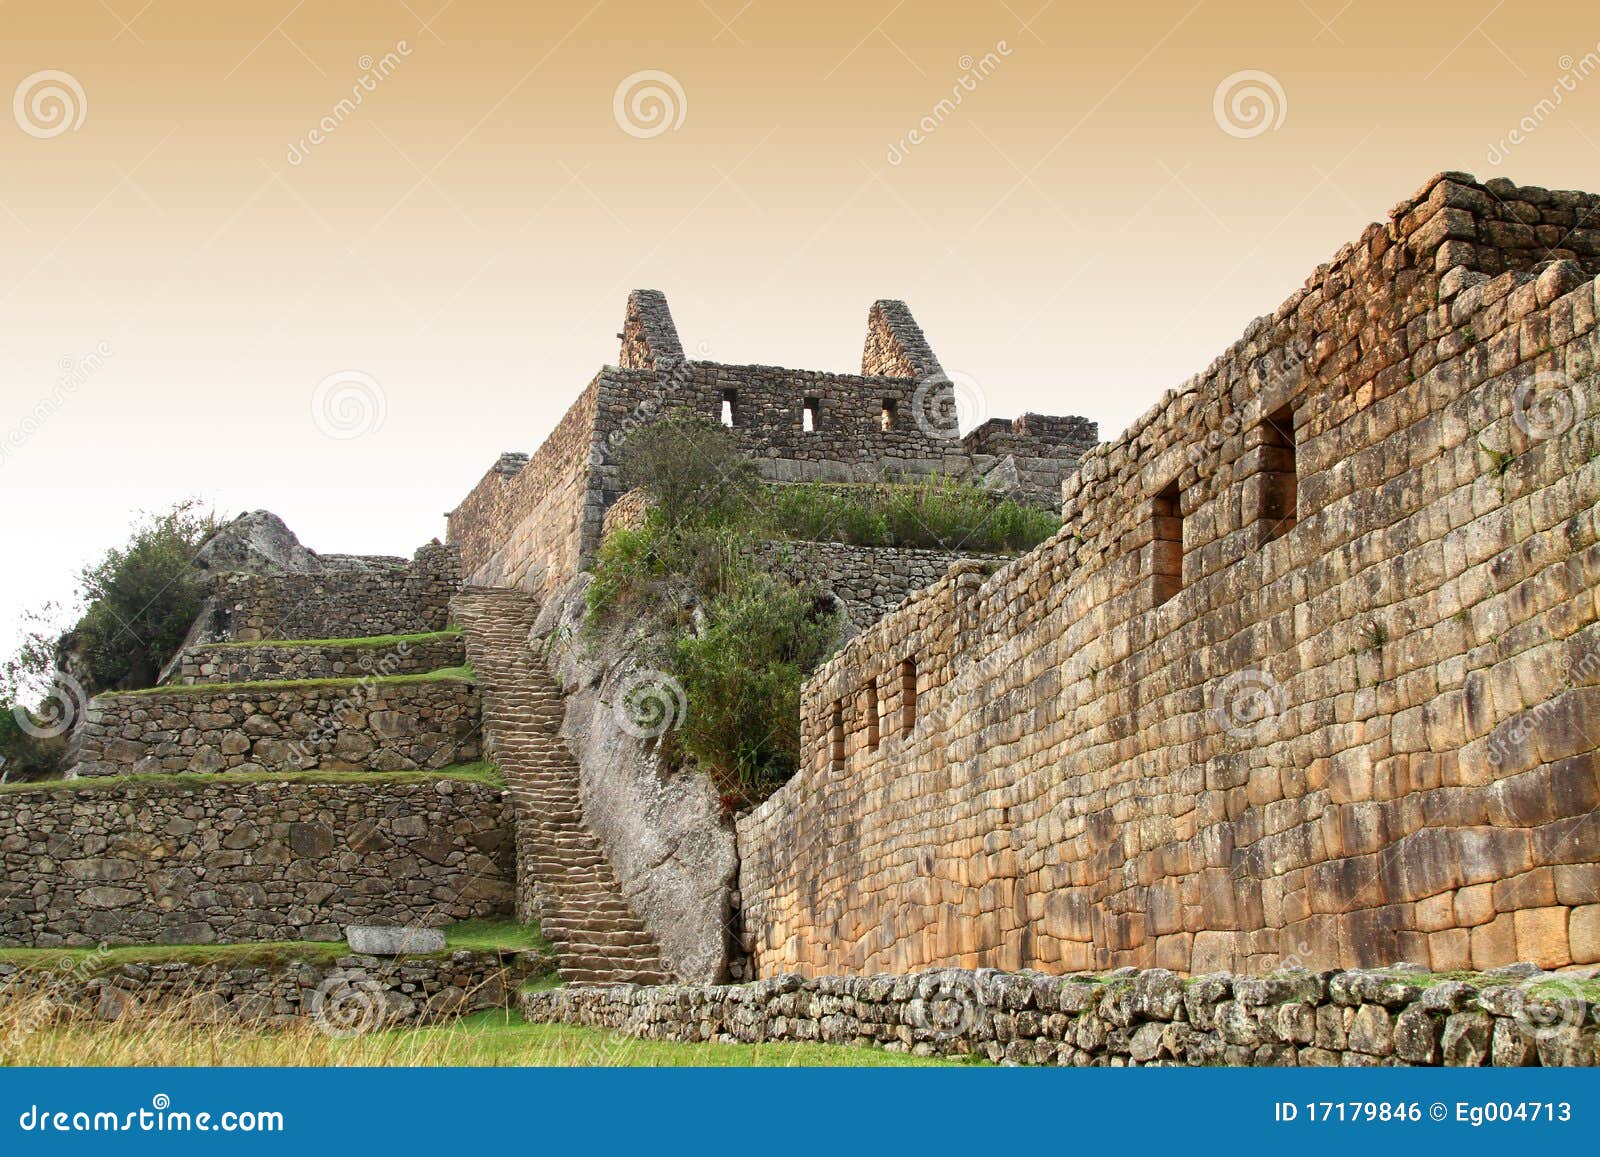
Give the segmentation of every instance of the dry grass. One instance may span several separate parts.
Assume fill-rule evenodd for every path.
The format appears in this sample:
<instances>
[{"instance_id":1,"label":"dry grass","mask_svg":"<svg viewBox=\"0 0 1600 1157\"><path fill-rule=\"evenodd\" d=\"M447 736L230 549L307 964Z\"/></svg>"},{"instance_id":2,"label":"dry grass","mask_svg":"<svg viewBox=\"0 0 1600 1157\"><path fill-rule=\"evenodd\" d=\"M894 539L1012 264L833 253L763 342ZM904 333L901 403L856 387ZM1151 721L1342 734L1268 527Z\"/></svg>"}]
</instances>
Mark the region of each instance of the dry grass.
<instances>
[{"instance_id":1,"label":"dry grass","mask_svg":"<svg viewBox=\"0 0 1600 1157\"><path fill-rule=\"evenodd\" d=\"M727 1045L647 1042L596 1029L526 1023L514 1012L485 1012L435 1027L398 1029L338 1039L321 1032L311 1020L298 1019L281 1028L264 1028L233 1022L219 1022L182 1007L139 1013L115 1022L96 1021L80 1010L63 1010L41 995L0 1003L0 1063L17 1066L406 1066L660 1067L665 1066L776 1067L929 1065L942 1062L866 1049L814 1044Z\"/></svg>"}]
</instances>

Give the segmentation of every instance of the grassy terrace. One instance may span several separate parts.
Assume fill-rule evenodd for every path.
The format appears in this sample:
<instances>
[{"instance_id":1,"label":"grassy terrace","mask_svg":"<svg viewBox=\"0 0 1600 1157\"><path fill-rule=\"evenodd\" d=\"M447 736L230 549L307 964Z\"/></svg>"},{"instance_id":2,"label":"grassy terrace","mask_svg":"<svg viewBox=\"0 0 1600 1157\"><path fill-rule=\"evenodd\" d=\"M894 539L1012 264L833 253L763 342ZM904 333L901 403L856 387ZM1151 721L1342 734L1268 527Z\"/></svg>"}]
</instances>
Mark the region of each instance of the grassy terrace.
<instances>
[{"instance_id":1,"label":"grassy terrace","mask_svg":"<svg viewBox=\"0 0 1600 1157\"><path fill-rule=\"evenodd\" d=\"M452 779L481 784L503 790L506 784L498 766L491 762L482 761L433 770L383 772L319 770L288 772L251 772L188 773L91 776L68 780L50 780L0 785L0 795L41 791L74 792L112 791L134 786L187 790L232 784L359 784L432 783L442 779Z\"/></svg>"},{"instance_id":2,"label":"grassy terrace","mask_svg":"<svg viewBox=\"0 0 1600 1157\"><path fill-rule=\"evenodd\" d=\"M475 674L469 665L429 672L375 677L371 676L298 680L272 680L186 685L167 685L138 690L102 692L100 698L172 695L219 695L240 692L264 692L326 687L387 686L446 681L475 682Z\"/></svg>"},{"instance_id":3,"label":"grassy terrace","mask_svg":"<svg viewBox=\"0 0 1600 1157\"><path fill-rule=\"evenodd\" d=\"M0 964L9 964L25 970L82 969L82 974L90 976L112 971L124 965L181 962L235 967L297 963L329 964L351 953L345 942L280 941L237 944L174 945L154 944L118 946L102 949L87 947L53 948L0 948ZM551 950L536 926L496 921L468 921L445 927L446 949L441 953L415 955L419 957L442 956L458 950L514 952L548 955Z\"/></svg>"},{"instance_id":4,"label":"grassy terrace","mask_svg":"<svg viewBox=\"0 0 1600 1157\"><path fill-rule=\"evenodd\" d=\"M270 647L282 648L333 647L368 648L380 648L419 644L456 639L462 637L459 628L449 628L442 631L414 634L335 638L302 640L296 639L278 639L243 642L228 642L205 644L203 649L246 649Z\"/></svg>"},{"instance_id":5,"label":"grassy terrace","mask_svg":"<svg viewBox=\"0 0 1600 1157\"><path fill-rule=\"evenodd\" d=\"M400 1029L336 1040L320 1032L307 1020L273 1032L239 1025L218 1025L177 1013L127 1018L108 1024L81 1019L56 1028L17 1035L4 1063L28 1066L264 1065L293 1066L790 1067L928 1067L970 1063L960 1059L921 1058L874 1049L809 1043L726 1044L650 1042L596 1029L527 1023L513 1011L490 1011L435 1027Z\"/></svg>"}]
</instances>

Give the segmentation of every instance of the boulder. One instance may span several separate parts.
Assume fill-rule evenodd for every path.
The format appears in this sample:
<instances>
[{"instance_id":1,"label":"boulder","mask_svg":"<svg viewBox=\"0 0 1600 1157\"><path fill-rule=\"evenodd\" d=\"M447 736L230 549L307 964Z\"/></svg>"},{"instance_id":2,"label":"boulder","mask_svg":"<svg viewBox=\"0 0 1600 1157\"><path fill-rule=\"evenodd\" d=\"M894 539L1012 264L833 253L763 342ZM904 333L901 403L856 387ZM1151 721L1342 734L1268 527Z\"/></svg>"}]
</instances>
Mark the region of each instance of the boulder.
<instances>
[{"instance_id":1,"label":"boulder","mask_svg":"<svg viewBox=\"0 0 1600 1157\"><path fill-rule=\"evenodd\" d=\"M346 940L352 952L374 956L389 956L442 951L445 947L445 937L440 929L409 927L351 926L346 929Z\"/></svg>"}]
</instances>

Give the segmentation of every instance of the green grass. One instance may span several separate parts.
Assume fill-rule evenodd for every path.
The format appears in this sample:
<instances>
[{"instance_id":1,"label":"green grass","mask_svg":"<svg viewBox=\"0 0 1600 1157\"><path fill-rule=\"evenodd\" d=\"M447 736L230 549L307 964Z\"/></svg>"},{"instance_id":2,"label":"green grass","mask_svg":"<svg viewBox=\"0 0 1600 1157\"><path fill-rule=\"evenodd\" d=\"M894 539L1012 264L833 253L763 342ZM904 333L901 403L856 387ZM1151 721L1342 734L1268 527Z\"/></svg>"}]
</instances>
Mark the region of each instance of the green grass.
<instances>
[{"instance_id":1,"label":"green grass","mask_svg":"<svg viewBox=\"0 0 1600 1157\"><path fill-rule=\"evenodd\" d=\"M202 645L204 649L244 649L268 647L298 648L303 647L332 647L373 648L392 647L404 644L420 644L458 638L462 635L459 628L449 628L442 631L412 634L301 640L297 639L274 639L244 642L225 642Z\"/></svg>"},{"instance_id":2,"label":"green grass","mask_svg":"<svg viewBox=\"0 0 1600 1157\"><path fill-rule=\"evenodd\" d=\"M237 944L124 945L99 949L90 947L0 948L0 962L32 971L80 967L89 975L97 975L131 964L182 962L235 967L297 963L329 964L352 953L345 942L280 941ZM420 957L443 956L458 950L517 952L548 956L552 950L537 927L508 921L477 920L444 927L447 948L441 953L410 954Z\"/></svg>"},{"instance_id":3,"label":"green grass","mask_svg":"<svg viewBox=\"0 0 1600 1157\"><path fill-rule=\"evenodd\" d=\"M435 1054L428 1064L447 1065L464 1063L494 1065L676 1067L945 1067L972 1063L964 1058L924 1058L872 1048L802 1042L748 1045L707 1042L686 1043L637 1040L611 1031L578 1026L528 1023L512 1010L480 1012L443 1026L389 1032L337 1043L360 1053L382 1046L384 1037L408 1037L420 1050Z\"/></svg>"},{"instance_id":4,"label":"green grass","mask_svg":"<svg viewBox=\"0 0 1600 1157\"><path fill-rule=\"evenodd\" d=\"M271 680L224 683L161 686L137 690L102 692L100 697L130 697L164 695L216 695L240 692L259 692L364 686L384 686L447 681L474 682L476 677L469 664L430 672L376 677L352 677L297 680Z\"/></svg>"},{"instance_id":5,"label":"green grass","mask_svg":"<svg viewBox=\"0 0 1600 1157\"><path fill-rule=\"evenodd\" d=\"M79 1010L64 1024L11 1034L4 1064L21 1066L345 1066L742 1067L848 1067L929 1066L970 1063L966 1059L948 1060L917 1057L870 1048L810 1043L772 1043L749 1045L639 1041L617 1032L583 1027L526 1023L516 1012L503 1010L480 1013L433 1027L393 1029L337 1040L319 1031L308 1017L278 1029L215 1021L179 1008L102 1022Z\"/></svg>"},{"instance_id":6,"label":"green grass","mask_svg":"<svg viewBox=\"0 0 1600 1157\"><path fill-rule=\"evenodd\" d=\"M149 774L88 776L75 779L26 782L0 785L0 795L33 791L85 792L118 790L131 786L194 790L217 785L286 783L299 784L390 784L429 783L444 779L464 780L504 790L507 786L498 766L487 760L432 770L377 772L333 770Z\"/></svg>"}]
</instances>

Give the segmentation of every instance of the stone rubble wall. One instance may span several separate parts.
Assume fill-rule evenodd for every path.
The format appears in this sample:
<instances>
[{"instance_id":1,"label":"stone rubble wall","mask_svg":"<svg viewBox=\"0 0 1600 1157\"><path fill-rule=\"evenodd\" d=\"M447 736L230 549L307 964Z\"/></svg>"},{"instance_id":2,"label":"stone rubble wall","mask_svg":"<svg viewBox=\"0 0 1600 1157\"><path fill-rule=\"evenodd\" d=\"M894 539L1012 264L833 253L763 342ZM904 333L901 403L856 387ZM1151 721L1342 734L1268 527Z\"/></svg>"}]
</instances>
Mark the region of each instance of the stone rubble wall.
<instances>
[{"instance_id":1,"label":"stone rubble wall","mask_svg":"<svg viewBox=\"0 0 1600 1157\"><path fill-rule=\"evenodd\" d=\"M667 367L683 360L684 352L664 294L656 290L635 290L629 294L623 330L618 336L621 341L619 366L625 369L653 370Z\"/></svg>"},{"instance_id":2,"label":"stone rubble wall","mask_svg":"<svg viewBox=\"0 0 1600 1157\"><path fill-rule=\"evenodd\" d=\"M784 540L760 543L756 555L759 565L799 583L811 583L820 591L832 593L843 602L851 635L878 621L915 591L939 581L953 565L964 562L993 568L1008 560L1006 556L888 547L867 547L833 543Z\"/></svg>"},{"instance_id":3,"label":"stone rubble wall","mask_svg":"<svg viewBox=\"0 0 1600 1157\"><path fill-rule=\"evenodd\" d=\"M365 681L253 687L218 684L216 688L97 695L89 704L72 736L72 759L78 776L99 776L156 773L265 772L296 770L390 771L440 768L478 761L481 752L479 691L472 681L453 678L400 683Z\"/></svg>"},{"instance_id":4,"label":"stone rubble wall","mask_svg":"<svg viewBox=\"0 0 1600 1157\"><path fill-rule=\"evenodd\" d=\"M359 678L370 675L421 674L465 665L465 648L459 634L390 643L357 645L343 644L325 645L213 644L184 649L170 681L183 685L316 679Z\"/></svg>"},{"instance_id":5,"label":"stone rubble wall","mask_svg":"<svg viewBox=\"0 0 1600 1157\"><path fill-rule=\"evenodd\" d=\"M862 375L897 377L919 380L941 376L945 373L905 302L885 299L875 302L869 310L868 327L862 357Z\"/></svg>"},{"instance_id":6,"label":"stone rubble wall","mask_svg":"<svg viewBox=\"0 0 1600 1157\"><path fill-rule=\"evenodd\" d=\"M448 953L383 958L353 954L329 963L298 961L235 964L164 960L122 964L104 973L84 974L79 970L38 970L0 962L0 1006L46 996L64 1012L114 1021L138 1012L182 1010L186 1017L222 1024L237 1023L283 1027L300 1018L315 1017L338 1031L360 1032L401 1025L434 1023L478 1011L511 1007L515 991L534 968L522 955L478 950L459 950Z\"/></svg>"},{"instance_id":7,"label":"stone rubble wall","mask_svg":"<svg viewBox=\"0 0 1600 1157\"><path fill-rule=\"evenodd\" d=\"M460 567L455 548L434 543L419 549L411 562L376 559L361 569L275 574L224 573L218 576L215 593L185 647L222 642L337 639L441 631L448 626L448 601L460 586Z\"/></svg>"},{"instance_id":8,"label":"stone rubble wall","mask_svg":"<svg viewBox=\"0 0 1600 1157\"><path fill-rule=\"evenodd\" d=\"M461 920L509 917L512 910L513 855L510 802L501 790L464 780L443 778L435 782L210 782L197 776L182 782L140 781L0 794L0 855L6 869L0 885L0 944L11 946L339 940L349 924L441 926Z\"/></svg>"},{"instance_id":9,"label":"stone rubble wall","mask_svg":"<svg viewBox=\"0 0 1600 1157\"><path fill-rule=\"evenodd\" d=\"M1446 980L1422 985L1406 972L1296 972L1267 978L1219 974L1186 980L1164 969L1107 978L946 970L911 975L803 978L790 974L742 986L576 987L520 995L525 1019L610 1029L650 1041L813 1042L871 1047L930 1056L982 1056L997 1063L1073 1066L1593 1066L1600 1062L1600 1026L1580 986L1555 976L1527 985Z\"/></svg>"},{"instance_id":10,"label":"stone rubble wall","mask_svg":"<svg viewBox=\"0 0 1600 1157\"><path fill-rule=\"evenodd\" d=\"M857 637L807 684L801 771L738 825L745 929L761 975L902 973L942 965L1065 972L1125 965L1202 972L1414 962L1441 971L1533 960L1547 967L1600 961L1600 763L1592 721L1600 716L1599 394L1596 388L1600 197L1517 188L1446 173L1347 248L1201 376L1167 395L1119 439L1090 451L1066 482L1061 533L990 577L962 567ZM1267 422L1288 407L1299 524L1278 534L1284 456Z\"/></svg>"}]
</instances>

